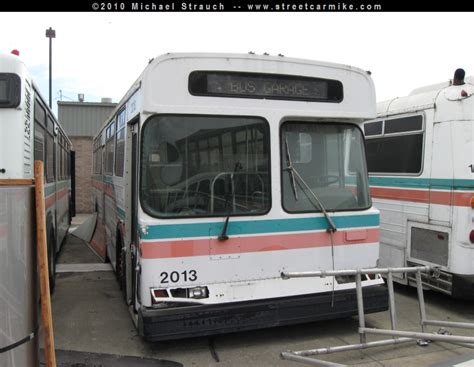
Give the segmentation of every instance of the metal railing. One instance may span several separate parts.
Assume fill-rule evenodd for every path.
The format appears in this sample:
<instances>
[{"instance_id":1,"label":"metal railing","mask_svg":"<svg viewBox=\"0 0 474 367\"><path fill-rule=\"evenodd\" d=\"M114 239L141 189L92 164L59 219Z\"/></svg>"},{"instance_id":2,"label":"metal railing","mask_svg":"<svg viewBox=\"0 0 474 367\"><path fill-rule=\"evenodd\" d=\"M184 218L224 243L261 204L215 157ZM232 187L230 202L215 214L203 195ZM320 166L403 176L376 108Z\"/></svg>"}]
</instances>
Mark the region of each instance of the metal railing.
<instances>
[{"instance_id":1,"label":"metal railing","mask_svg":"<svg viewBox=\"0 0 474 367\"><path fill-rule=\"evenodd\" d=\"M446 333L430 333L425 330L427 325L470 329L474 329L474 323L453 322L427 319L422 284L422 273L436 271L436 268L425 266L415 267L387 268L379 268L348 270L317 271L305 272L284 272L280 275L285 279L307 277L345 276L355 276L357 302L359 325L358 332L361 343L298 351L287 351L281 353L281 358L287 360L303 363L308 365L326 367L342 367L347 365L322 360L310 357L321 355L364 349L381 346L393 345L416 340L419 345L425 345L430 341L442 341L474 349L474 337L455 335L446 335ZM388 292L391 329L366 328L363 298L363 288L361 282L361 275L375 275L378 274L386 274ZM393 273L415 274L420 317L421 332L397 330L397 320L395 306L395 298L393 284ZM391 339L366 342L367 334L392 336Z\"/></svg>"}]
</instances>

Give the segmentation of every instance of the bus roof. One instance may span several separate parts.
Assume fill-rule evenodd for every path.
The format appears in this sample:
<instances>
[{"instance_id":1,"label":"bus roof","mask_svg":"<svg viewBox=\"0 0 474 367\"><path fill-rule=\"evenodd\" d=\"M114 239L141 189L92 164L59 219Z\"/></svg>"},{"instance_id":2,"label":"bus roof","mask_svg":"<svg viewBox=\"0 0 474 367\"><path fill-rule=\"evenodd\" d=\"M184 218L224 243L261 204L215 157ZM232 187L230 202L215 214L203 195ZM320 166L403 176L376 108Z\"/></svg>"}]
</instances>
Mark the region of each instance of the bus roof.
<instances>
[{"instance_id":1,"label":"bus roof","mask_svg":"<svg viewBox=\"0 0 474 367\"><path fill-rule=\"evenodd\" d=\"M52 110L46 101L41 94L37 85L32 78L26 65L20 56L10 53L0 52L0 72L14 73L20 76L20 78L28 80L28 82L32 84L35 93L44 104L44 106L56 122L59 129L63 134L70 145L72 145L72 143L58 119L54 114Z\"/></svg>"},{"instance_id":2,"label":"bus roof","mask_svg":"<svg viewBox=\"0 0 474 367\"><path fill-rule=\"evenodd\" d=\"M445 82L422 87L415 89L407 96L394 98L377 103L377 116L382 117L390 115L420 111L437 107L441 109L452 101L457 101L466 99L472 97L474 93L474 76L465 78L465 85L451 85L450 81ZM460 95L463 90L467 94L464 96Z\"/></svg>"},{"instance_id":3,"label":"bus roof","mask_svg":"<svg viewBox=\"0 0 474 367\"><path fill-rule=\"evenodd\" d=\"M150 60L149 63L118 104L116 108L107 119L100 130L101 132L110 120L122 107L130 98L154 72L157 67L160 67L170 61L178 61L182 64L190 60L202 61L201 66L207 60L213 60L220 64L216 70L225 70L230 67L232 61L235 71L244 70L249 71L245 66L248 62L252 62L253 72L276 73L306 76L300 72L304 68L313 69L313 74L315 69L329 71L347 83L353 83L357 81L364 83L364 87L373 95L362 103L367 105L361 108L367 110L368 115L375 113L368 108L375 100L375 89L369 72L353 66L328 62L319 61L286 57L282 55L277 56L265 55L259 55L252 53L245 54L227 53L167 53ZM264 66L272 64L271 71ZM315 76L308 72L308 76ZM357 79L353 76L357 75Z\"/></svg>"}]
</instances>

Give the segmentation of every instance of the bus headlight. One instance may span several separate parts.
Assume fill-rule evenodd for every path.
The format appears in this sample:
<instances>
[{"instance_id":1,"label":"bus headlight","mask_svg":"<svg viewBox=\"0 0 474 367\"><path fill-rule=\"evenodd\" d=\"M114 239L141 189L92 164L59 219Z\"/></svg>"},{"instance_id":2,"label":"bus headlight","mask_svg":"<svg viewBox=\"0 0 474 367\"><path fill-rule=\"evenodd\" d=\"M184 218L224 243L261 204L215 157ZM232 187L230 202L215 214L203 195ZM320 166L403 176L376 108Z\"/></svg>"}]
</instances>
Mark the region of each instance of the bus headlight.
<instances>
[{"instance_id":1,"label":"bus headlight","mask_svg":"<svg viewBox=\"0 0 474 367\"><path fill-rule=\"evenodd\" d=\"M208 298L208 291L207 287L195 287L193 288L189 288L188 291L188 298L200 299L204 298Z\"/></svg>"}]
</instances>

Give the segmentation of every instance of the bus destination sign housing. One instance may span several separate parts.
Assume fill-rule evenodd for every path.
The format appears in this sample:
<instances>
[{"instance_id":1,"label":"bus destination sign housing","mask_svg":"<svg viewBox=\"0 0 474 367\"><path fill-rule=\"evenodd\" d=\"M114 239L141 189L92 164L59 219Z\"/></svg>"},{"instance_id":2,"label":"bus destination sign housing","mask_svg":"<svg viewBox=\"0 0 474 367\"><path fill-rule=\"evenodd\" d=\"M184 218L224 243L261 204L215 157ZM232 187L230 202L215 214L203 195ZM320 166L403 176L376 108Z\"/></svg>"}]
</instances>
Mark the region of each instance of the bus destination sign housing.
<instances>
[{"instance_id":1,"label":"bus destination sign housing","mask_svg":"<svg viewBox=\"0 0 474 367\"><path fill-rule=\"evenodd\" d=\"M202 96L231 97L238 98L273 99L284 100L322 102L341 102L343 98L343 86L341 82L336 80L289 75L217 71L194 71L190 74L188 87L191 95Z\"/></svg>"}]
</instances>

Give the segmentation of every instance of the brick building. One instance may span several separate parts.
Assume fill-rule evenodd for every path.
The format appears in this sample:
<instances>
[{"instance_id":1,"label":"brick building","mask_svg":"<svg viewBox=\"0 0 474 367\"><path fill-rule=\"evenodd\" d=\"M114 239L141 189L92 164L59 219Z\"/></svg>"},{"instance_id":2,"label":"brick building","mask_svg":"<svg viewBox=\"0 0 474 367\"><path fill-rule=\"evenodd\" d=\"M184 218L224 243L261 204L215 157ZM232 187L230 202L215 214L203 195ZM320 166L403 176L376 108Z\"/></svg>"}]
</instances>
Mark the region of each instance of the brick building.
<instances>
[{"instance_id":1,"label":"brick building","mask_svg":"<svg viewBox=\"0 0 474 367\"><path fill-rule=\"evenodd\" d=\"M79 102L70 102L58 101L58 119L71 141L75 152L76 172L76 213L90 213L94 210L91 199L92 191L92 168L93 138L107 118L116 107L116 103L112 103L110 99L103 98L101 103L77 101Z\"/></svg>"}]
</instances>

